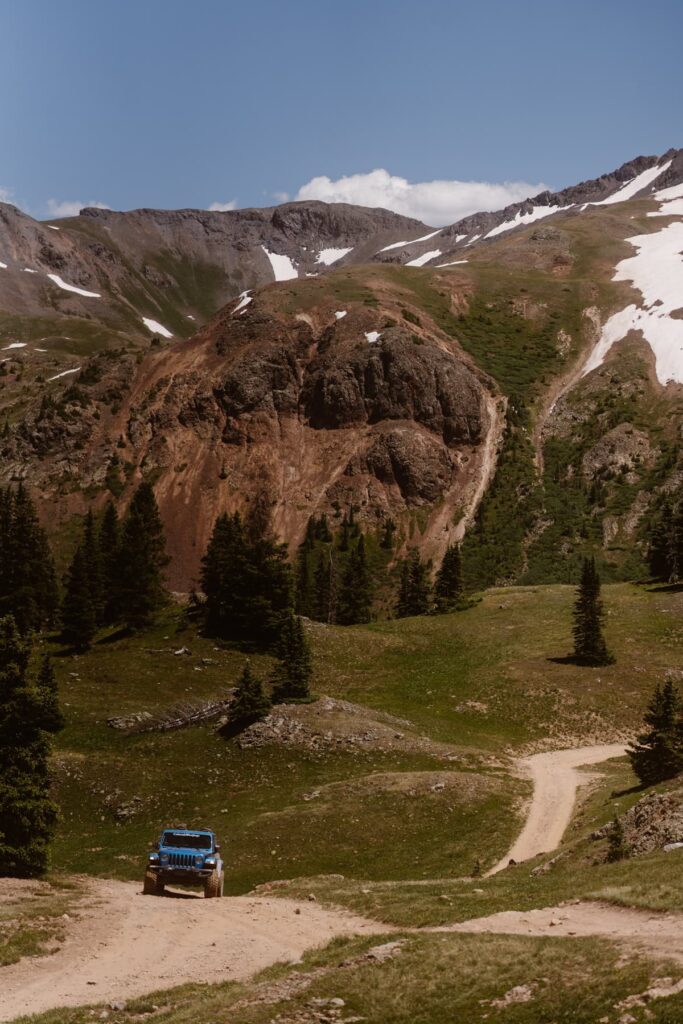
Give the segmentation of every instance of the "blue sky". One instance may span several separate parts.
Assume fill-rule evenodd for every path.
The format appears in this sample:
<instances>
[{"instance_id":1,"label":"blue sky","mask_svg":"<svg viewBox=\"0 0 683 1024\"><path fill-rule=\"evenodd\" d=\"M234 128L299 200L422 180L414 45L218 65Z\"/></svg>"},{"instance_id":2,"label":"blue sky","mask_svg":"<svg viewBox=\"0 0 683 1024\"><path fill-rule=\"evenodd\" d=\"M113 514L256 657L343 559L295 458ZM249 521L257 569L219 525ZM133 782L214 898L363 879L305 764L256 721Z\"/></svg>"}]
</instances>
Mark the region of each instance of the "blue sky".
<instances>
[{"instance_id":1,"label":"blue sky","mask_svg":"<svg viewBox=\"0 0 683 1024\"><path fill-rule=\"evenodd\" d=\"M208 207L212 204L271 205L281 194L339 196L338 179L384 169L384 179L354 178L341 193L372 202L379 196L435 218L469 202L496 205L516 192L412 191L395 181L517 183L519 193L543 183L555 188L599 174L640 153L658 153L683 143L679 48L683 32L682 0L603 0L541 3L534 0L345 0L252 0L248 4L221 0L0 0L0 187L3 195L37 215L67 209L60 204L98 201L121 210L140 206Z\"/></svg>"}]
</instances>

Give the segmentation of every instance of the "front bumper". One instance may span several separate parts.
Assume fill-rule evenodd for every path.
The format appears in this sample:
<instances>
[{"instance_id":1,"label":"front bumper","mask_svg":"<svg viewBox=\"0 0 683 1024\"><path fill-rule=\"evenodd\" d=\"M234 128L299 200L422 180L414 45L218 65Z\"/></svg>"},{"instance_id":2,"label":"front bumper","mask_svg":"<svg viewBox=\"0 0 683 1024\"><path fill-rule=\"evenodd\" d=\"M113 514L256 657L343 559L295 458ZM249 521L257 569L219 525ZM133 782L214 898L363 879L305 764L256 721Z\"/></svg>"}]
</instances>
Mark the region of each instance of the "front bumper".
<instances>
[{"instance_id":1,"label":"front bumper","mask_svg":"<svg viewBox=\"0 0 683 1024\"><path fill-rule=\"evenodd\" d=\"M169 866L157 864L149 864L147 869L152 872L163 882L174 882L180 884L191 884L206 880L212 875L214 869L208 868L187 867L175 866Z\"/></svg>"}]
</instances>

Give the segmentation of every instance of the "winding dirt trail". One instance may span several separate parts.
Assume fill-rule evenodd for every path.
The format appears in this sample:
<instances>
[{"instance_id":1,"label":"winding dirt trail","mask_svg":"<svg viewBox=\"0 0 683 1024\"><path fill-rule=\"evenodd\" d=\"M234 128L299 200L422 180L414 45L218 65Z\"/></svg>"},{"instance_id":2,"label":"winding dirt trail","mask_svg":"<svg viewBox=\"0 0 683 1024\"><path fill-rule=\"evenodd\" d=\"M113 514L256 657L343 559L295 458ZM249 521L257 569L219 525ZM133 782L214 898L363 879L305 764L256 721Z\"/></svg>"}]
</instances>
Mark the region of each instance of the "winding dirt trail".
<instances>
[{"instance_id":1,"label":"winding dirt trail","mask_svg":"<svg viewBox=\"0 0 683 1024\"><path fill-rule=\"evenodd\" d=\"M623 744L611 744L540 753L518 761L518 766L525 775L531 777L534 786L532 799L522 831L511 849L486 875L491 876L506 868L511 860L518 862L530 859L540 853L553 851L559 845L571 819L578 787L592 781L597 775L578 771L579 767L603 762L611 758L623 756L626 750Z\"/></svg>"},{"instance_id":2,"label":"winding dirt trail","mask_svg":"<svg viewBox=\"0 0 683 1024\"><path fill-rule=\"evenodd\" d=\"M32 957L0 969L0 1021L7 1022L21 1015L103 1001L122 1000L189 982L220 982L245 979L274 962L296 960L309 949L343 935L384 933L387 927L341 911L328 910L310 902L299 903L287 899L242 897L206 901L191 894L170 893L164 898L142 897L140 884L92 879L88 883L84 904L77 912L78 920L69 925L63 947L52 956Z\"/></svg>"}]
</instances>

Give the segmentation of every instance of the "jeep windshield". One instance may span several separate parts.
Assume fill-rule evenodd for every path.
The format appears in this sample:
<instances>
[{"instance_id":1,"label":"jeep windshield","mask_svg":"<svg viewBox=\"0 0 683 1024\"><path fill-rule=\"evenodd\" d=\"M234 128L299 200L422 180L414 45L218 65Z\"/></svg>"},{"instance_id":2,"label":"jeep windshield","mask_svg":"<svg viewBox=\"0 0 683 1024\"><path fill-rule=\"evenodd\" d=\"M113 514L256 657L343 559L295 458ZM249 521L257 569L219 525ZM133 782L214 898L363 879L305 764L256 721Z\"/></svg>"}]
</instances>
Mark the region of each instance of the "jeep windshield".
<instances>
[{"instance_id":1,"label":"jeep windshield","mask_svg":"<svg viewBox=\"0 0 683 1024\"><path fill-rule=\"evenodd\" d=\"M185 833L165 832L162 837L161 845L165 847L204 850L211 850L211 836L207 834L193 833Z\"/></svg>"}]
</instances>

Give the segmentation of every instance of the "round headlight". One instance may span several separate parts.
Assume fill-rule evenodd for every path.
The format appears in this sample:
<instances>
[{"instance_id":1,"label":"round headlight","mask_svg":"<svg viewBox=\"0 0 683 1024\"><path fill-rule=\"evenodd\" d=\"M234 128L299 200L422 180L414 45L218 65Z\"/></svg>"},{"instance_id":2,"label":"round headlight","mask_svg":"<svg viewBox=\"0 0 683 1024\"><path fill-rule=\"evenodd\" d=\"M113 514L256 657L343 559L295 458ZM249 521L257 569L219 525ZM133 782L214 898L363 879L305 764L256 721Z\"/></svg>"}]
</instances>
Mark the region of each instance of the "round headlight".
<instances>
[{"instance_id":1,"label":"round headlight","mask_svg":"<svg viewBox=\"0 0 683 1024\"><path fill-rule=\"evenodd\" d=\"M150 853L148 856L150 862L155 863L159 861L159 854L154 852L155 853Z\"/></svg>"}]
</instances>

